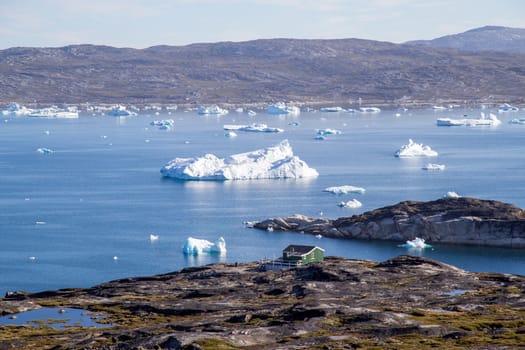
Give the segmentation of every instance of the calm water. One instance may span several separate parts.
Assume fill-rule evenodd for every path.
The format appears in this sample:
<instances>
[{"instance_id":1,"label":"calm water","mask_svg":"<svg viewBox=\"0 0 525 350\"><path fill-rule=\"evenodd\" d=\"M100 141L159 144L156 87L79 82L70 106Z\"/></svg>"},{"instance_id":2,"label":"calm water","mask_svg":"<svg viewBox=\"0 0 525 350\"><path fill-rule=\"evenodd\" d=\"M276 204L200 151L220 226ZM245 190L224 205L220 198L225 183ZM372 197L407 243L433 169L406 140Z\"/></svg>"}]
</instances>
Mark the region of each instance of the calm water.
<instances>
[{"instance_id":1,"label":"calm water","mask_svg":"<svg viewBox=\"0 0 525 350\"><path fill-rule=\"evenodd\" d=\"M523 180L525 176L525 126L507 124L510 119L523 116L523 112L498 115L504 123L495 128L437 127L434 120L439 116L459 117L465 113L476 117L480 110L457 110L436 113L430 110L410 110L396 117L397 111L384 111L378 114L303 113L298 117L276 117L260 113L254 117L234 112L222 117L202 117L193 112L179 112L169 115L122 118L85 115L76 120L53 120L29 118L8 118L0 124L0 293L10 290L35 291L68 287L83 287L122 277L169 272L187 266L221 261L238 262L277 257L288 244L314 244L323 247L328 255L332 255L381 261L402 254L422 254L474 271L492 271L525 274L525 250L520 250L436 245L433 250L411 252L391 242L342 241L290 233L272 233L244 228L243 222L297 213L334 218L350 215L407 200L434 200L453 190L464 196L501 200L525 207ZM161 178L159 170L166 162L176 157L189 157L212 153L223 156L273 145L287 138L297 155L319 171L320 178L305 180L276 180L209 182L184 182ZM226 256L185 257L180 250L188 236L214 241L221 236L225 238L228 251ZM436 159L397 159L392 154L410 138L430 146L440 154ZM223 124L246 124L260 121L286 130L279 134L238 133L239 137L231 139L224 136ZM321 191L327 186L352 185L367 188L364 195L335 196ZM314 140L315 129L334 128L343 132L324 141ZM174 118L175 126L170 132L148 125L153 119ZM356 198L364 204L360 209L338 208L338 202ZM430 161L448 166L443 172L427 172L420 168ZM41 146L54 150L53 154L39 154L35 150ZM150 243L149 234L158 234L159 240Z\"/></svg>"}]
</instances>

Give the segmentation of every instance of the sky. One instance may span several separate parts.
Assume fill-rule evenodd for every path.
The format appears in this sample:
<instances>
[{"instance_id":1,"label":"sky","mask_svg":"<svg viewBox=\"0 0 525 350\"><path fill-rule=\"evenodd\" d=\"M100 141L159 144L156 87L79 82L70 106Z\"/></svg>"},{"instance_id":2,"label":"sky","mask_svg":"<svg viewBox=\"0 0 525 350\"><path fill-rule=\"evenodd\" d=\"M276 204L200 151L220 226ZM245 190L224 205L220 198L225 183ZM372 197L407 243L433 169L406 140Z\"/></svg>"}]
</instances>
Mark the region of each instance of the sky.
<instances>
[{"instance_id":1,"label":"sky","mask_svg":"<svg viewBox=\"0 0 525 350\"><path fill-rule=\"evenodd\" d=\"M144 48L157 45L185 45L193 43L249 40L275 38L319 39L357 38L401 43L410 40L431 39L489 25L525 28L525 0L286 0L0 0L0 50L12 47L57 47L75 44L91 44L121 47Z\"/></svg>"}]
</instances>

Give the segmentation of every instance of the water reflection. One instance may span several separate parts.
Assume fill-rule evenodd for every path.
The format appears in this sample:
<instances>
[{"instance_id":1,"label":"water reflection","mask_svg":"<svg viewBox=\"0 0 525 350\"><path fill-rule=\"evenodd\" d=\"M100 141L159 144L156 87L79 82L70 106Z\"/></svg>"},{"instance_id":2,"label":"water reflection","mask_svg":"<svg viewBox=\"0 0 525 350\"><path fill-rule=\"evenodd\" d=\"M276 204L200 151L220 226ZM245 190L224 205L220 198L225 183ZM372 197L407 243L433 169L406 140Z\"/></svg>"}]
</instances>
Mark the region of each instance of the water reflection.
<instances>
[{"instance_id":1,"label":"water reflection","mask_svg":"<svg viewBox=\"0 0 525 350\"><path fill-rule=\"evenodd\" d=\"M43 308L0 317L0 325L26 325L38 327L41 326L46 326L61 330L73 327L88 327L103 328L112 327L114 324L103 324L98 322L106 318L102 315L98 314L83 309L67 308Z\"/></svg>"}]
</instances>

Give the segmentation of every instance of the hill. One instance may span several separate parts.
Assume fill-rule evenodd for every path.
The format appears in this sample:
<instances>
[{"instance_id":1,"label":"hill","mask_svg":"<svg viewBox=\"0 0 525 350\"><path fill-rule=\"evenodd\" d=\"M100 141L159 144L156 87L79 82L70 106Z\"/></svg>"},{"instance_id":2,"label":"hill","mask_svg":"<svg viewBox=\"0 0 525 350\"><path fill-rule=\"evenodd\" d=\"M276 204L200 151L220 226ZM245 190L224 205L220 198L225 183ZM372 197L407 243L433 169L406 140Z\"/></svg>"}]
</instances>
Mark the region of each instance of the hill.
<instances>
[{"instance_id":1,"label":"hill","mask_svg":"<svg viewBox=\"0 0 525 350\"><path fill-rule=\"evenodd\" d=\"M521 28L513 28L497 26L486 26L470 30L463 33L445 36L431 40L421 40L408 42L408 44L412 44L427 45L435 47L457 48L458 49L472 51L491 51L514 52L525 53L525 29Z\"/></svg>"},{"instance_id":2,"label":"hill","mask_svg":"<svg viewBox=\"0 0 525 350\"><path fill-rule=\"evenodd\" d=\"M517 53L471 52L452 49L390 43L356 39L321 40L268 39L243 42L226 42L180 46L157 46L144 49L117 48L105 46L78 45L55 48L12 48L0 51L0 102L16 101L23 103L119 103L236 104L268 103L282 100L308 104L355 103L360 97L364 103L385 104L436 103L444 101L474 103L525 102L525 66L525 54Z\"/></svg>"}]
</instances>

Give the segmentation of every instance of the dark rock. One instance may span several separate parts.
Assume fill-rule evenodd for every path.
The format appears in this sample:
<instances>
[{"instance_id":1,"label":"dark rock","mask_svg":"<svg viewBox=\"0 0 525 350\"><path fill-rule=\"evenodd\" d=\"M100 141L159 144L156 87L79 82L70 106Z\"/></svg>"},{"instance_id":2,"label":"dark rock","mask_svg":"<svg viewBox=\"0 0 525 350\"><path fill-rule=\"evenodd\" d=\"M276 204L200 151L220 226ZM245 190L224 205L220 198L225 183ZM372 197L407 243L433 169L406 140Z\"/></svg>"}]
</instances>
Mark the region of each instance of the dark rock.
<instances>
[{"instance_id":1,"label":"dark rock","mask_svg":"<svg viewBox=\"0 0 525 350\"><path fill-rule=\"evenodd\" d=\"M278 218L266 220L254 224L253 228L266 229L271 226L277 231L292 231L336 238L351 239L374 239L399 241L403 242L417 237L425 239L429 243L436 242L454 244L481 245L520 248L525 247L525 211L513 205L497 201L468 198L444 198L435 201L425 202L405 201L392 206L385 207L349 217L343 217L335 220L311 218L299 215L295 215L287 218Z\"/></svg>"}]
</instances>

